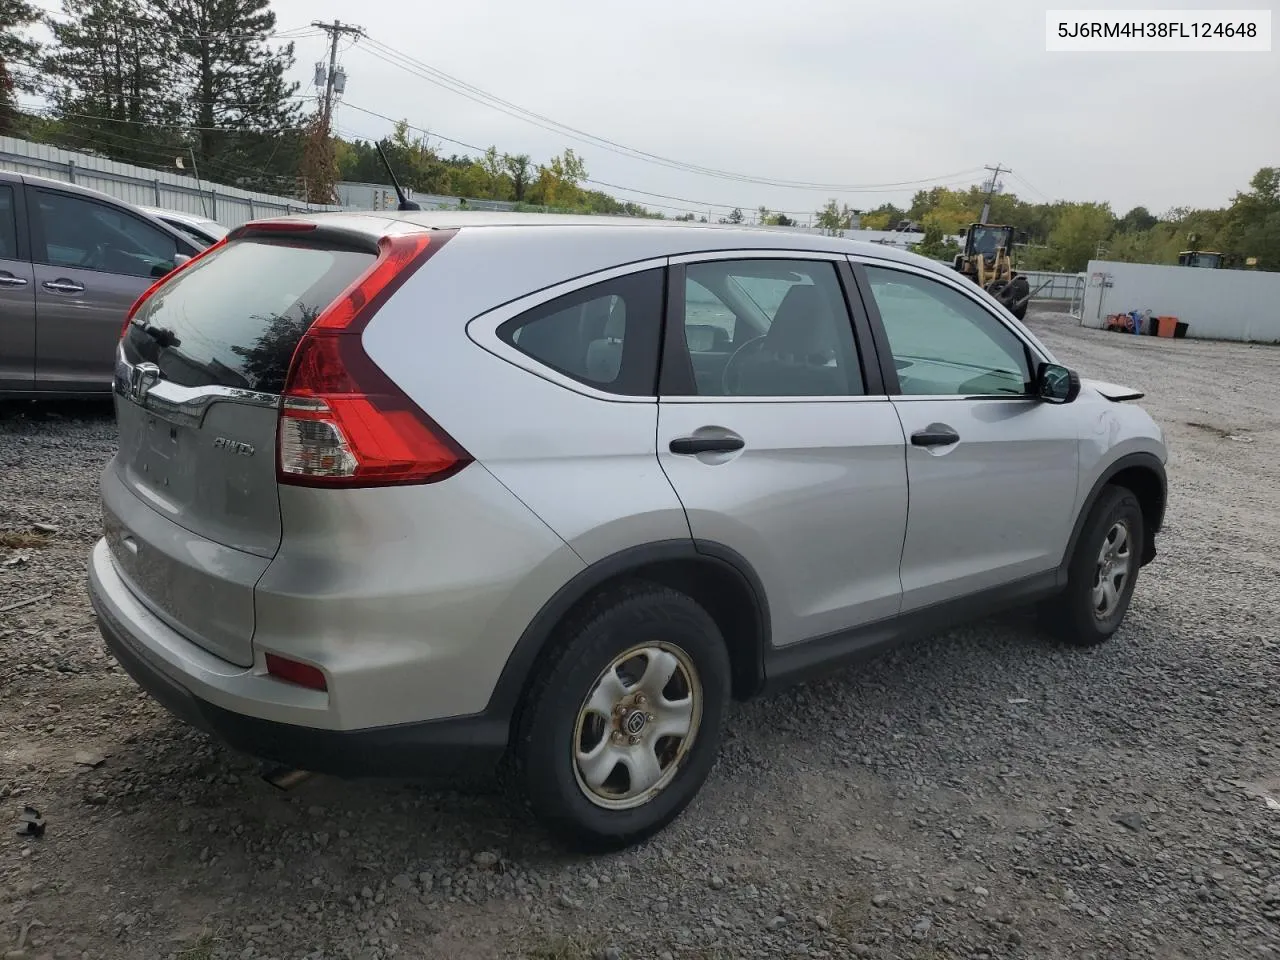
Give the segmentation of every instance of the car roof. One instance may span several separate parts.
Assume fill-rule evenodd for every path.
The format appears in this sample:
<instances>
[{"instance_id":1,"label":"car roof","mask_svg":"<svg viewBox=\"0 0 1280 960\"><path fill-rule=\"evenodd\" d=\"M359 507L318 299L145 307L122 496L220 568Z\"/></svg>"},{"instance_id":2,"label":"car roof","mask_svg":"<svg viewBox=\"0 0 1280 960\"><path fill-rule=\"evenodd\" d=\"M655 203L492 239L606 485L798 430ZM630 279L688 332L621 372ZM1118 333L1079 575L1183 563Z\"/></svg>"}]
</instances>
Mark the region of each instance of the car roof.
<instances>
[{"instance_id":1,"label":"car roof","mask_svg":"<svg viewBox=\"0 0 1280 960\"><path fill-rule=\"evenodd\" d=\"M141 209L153 215L167 217L193 223L216 224L216 220L208 217L171 209L151 206L142 206Z\"/></svg>"},{"instance_id":2,"label":"car roof","mask_svg":"<svg viewBox=\"0 0 1280 960\"><path fill-rule=\"evenodd\" d=\"M600 215L572 215L490 211L439 210L435 211L352 211L291 215L270 220L305 220L340 229L380 236L402 224L433 230L515 229L524 230L600 231L602 242L610 234L636 239L638 230L652 243L652 257L732 249L762 249L853 254L913 264L942 272L951 272L945 264L887 245L808 232L730 224L707 224L649 218Z\"/></svg>"}]
</instances>

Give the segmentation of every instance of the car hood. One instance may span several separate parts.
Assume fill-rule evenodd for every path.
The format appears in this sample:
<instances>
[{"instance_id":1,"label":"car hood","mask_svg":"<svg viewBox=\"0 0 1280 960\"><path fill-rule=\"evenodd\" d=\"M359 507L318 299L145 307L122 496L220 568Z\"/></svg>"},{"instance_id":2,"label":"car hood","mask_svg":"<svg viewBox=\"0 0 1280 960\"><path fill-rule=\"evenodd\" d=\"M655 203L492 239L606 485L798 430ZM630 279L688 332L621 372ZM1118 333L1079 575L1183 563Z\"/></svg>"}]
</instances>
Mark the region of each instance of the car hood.
<instances>
[{"instance_id":1,"label":"car hood","mask_svg":"<svg viewBox=\"0 0 1280 960\"><path fill-rule=\"evenodd\" d=\"M1082 385L1093 389L1108 399L1116 402L1139 399L1144 396L1144 392L1130 387L1102 381L1087 379L1082 379Z\"/></svg>"}]
</instances>

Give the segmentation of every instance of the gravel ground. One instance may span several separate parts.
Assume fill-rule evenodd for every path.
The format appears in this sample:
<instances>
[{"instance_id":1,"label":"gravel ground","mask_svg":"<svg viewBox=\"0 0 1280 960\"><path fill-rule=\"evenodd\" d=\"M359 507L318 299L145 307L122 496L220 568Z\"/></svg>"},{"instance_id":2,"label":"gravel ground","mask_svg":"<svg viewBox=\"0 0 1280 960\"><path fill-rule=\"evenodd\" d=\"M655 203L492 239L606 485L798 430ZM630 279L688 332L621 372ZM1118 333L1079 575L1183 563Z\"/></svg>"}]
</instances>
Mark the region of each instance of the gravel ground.
<instances>
[{"instance_id":1,"label":"gravel ground","mask_svg":"<svg viewBox=\"0 0 1280 960\"><path fill-rule=\"evenodd\" d=\"M35 599L0 616L0 958L541 958L879 957L884 958L1184 958L1280 956L1280 751L1277 747L1280 500L1272 452L1280 434L1274 384L1280 349L1083 332L1062 315L1035 314L1030 322L1061 357L1090 375L1143 387L1172 444L1170 503L1158 561L1144 570L1126 625L1114 641L1090 653L1059 648L1019 616L956 630L831 679L733 709L720 762L696 804L666 833L634 851L597 859L568 858L492 788L443 793L419 784L352 783L316 778L285 794L260 781L258 766L170 720L104 654L82 584L86 552L99 532L96 479L115 442L109 407L0 406L0 607ZM15 836L22 806L38 807L48 824L42 839ZM57 527L42 540L28 538L37 523Z\"/></svg>"}]
</instances>

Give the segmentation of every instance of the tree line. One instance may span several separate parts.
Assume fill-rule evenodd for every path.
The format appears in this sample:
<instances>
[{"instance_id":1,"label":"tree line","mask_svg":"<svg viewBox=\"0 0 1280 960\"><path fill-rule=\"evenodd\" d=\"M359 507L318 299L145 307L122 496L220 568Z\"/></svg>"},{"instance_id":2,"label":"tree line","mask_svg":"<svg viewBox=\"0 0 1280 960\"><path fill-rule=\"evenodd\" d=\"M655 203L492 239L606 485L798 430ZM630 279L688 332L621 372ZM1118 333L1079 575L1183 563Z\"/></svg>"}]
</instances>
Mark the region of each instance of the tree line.
<instances>
[{"instance_id":1,"label":"tree line","mask_svg":"<svg viewBox=\"0 0 1280 960\"><path fill-rule=\"evenodd\" d=\"M1014 226L1018 242L1014 252L1017 265L1023 269L1075 272L1083 270L1091 259L1176 265L1179 253L1191 249L1224 253L1226 265L1280 271L1280 167L1263 167L1252 177L1247 190L1238 192L1223 209L1176 207L1157 216L1140 205L1117 217L1108 203L1055 201L1051 203L1030 203L1011 193L992 196L989 222ZM979 218L987 194L977 185L963 190L940 187L917 191L906 209L888 203L860 215L860 226L866 229L887 229L904 220L919 222L926 234L917 252L947 261L960 249L953 237Z\"/></svg>"}]
</instances>

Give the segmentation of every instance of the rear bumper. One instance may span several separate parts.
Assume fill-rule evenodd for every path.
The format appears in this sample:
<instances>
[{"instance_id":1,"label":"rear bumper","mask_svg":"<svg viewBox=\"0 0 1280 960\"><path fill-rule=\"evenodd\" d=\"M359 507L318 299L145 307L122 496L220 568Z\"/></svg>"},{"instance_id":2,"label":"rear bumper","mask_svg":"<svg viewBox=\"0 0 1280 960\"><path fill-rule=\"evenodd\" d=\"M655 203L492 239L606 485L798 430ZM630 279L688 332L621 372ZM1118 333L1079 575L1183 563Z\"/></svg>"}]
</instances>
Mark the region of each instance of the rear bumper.
<instances>
[{"instance_id":1,"label":"rear bumper","mask_svg":"<svg viewBox=\"0 0 1280 960\"><path fill-rule=\"evenodd\" d=\"M219 660L181 638L142 608L115 571L106 543L100 540L92 552L89 573L89 593L106 646L137 683L175 716L251 756L302 769L344 777L372 776L461 778L493 771L507 747L508 724L505 719L484 714L358 730L334 730L249 714L230 705L243 696L232 688L267 686L285 697L296 692L289 686ZM261 700L253 705L257 712L277 712L301 709L298 705ZM298 688L298 696L315 695Z\"/></svg>"}]
</instances>

